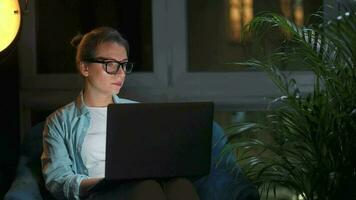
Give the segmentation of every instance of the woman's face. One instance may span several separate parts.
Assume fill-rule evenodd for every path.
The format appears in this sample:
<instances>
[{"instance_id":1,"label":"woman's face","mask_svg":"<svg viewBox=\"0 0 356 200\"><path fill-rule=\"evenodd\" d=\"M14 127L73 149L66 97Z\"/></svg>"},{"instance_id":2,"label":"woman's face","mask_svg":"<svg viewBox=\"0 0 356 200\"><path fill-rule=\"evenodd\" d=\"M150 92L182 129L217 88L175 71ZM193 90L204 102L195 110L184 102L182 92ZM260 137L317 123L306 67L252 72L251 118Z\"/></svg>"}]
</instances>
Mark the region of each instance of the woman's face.
<instances>
[{"instance_id":1,"label":"woman's face","mask_svg":"<svg viewBox=\"0 0 356 200\"><path fill-rule=\"evenodd\" d=\"M82 62L80 67L82 75L86 78L86 90L90 90L90 92L94 92L98 94L108 95L119 94L120 90L124 83L125 75L124 71L120 68L116 74L108 74L105 70L104 64L100 63L90 62ZM104 61L110 61L127 62L128 59L126 49L121 45L115 42L104 42L97 47L95 60Z\"/></svg>"}]
</instances>

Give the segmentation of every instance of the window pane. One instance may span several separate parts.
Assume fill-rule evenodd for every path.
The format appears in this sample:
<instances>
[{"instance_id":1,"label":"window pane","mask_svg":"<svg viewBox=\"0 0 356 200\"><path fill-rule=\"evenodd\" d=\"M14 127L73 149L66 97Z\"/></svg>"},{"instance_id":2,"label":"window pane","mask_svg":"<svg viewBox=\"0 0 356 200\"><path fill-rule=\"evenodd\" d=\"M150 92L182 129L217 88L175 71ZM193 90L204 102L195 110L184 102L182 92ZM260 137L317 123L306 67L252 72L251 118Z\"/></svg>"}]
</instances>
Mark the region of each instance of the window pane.
<instances>
[{"instance_id":1,"label":"window pane","mask_svg":"<svg viewBox=\"0 0 356 200\"><path fill-rule=\"evenodd\" d=\"M75 60L75 50L70 44L71 39L79 32L83 34L98 26L110 26L115 28L123 34L130 44L130 52L129 59L135 63L134 71L153 71L152 50L151 0L147 1L143 0L136 1L114 0L103 0L99 1L91 0L79 0L73 1L53 0L49 1L45 0L38 0L37 4L37 53L38 73L76 73Z\"/></svg>"},{"instance_id":2,"label":"window pane","mask_svg":"<svg viewBox=\"0 0 356 200\"><path fill-rule=\"evenodd\" d=\"M322 0L268 0L264 1L242 0L223 0L225 1L215 0L208 1L202 0L187 0L188 26L188 36L189 62L188 71L235 71L248 70L243 66L238 66L230 63L237 62L241 62L260 55L261 46L256 47L252 42L244 44L240 42L241 34L240 32L243 26L247 24L256 14L263 12L274 12L285 16L292 20L297 24L302 25L307 23L311 14L321 8ZM268 53L277 47L281 40L276 34L269 34L268 40L263 43L263 53ZM301 66L294 66L294 64L288 64L287 69L302 69Z\"/></svg>"}]
</instances>

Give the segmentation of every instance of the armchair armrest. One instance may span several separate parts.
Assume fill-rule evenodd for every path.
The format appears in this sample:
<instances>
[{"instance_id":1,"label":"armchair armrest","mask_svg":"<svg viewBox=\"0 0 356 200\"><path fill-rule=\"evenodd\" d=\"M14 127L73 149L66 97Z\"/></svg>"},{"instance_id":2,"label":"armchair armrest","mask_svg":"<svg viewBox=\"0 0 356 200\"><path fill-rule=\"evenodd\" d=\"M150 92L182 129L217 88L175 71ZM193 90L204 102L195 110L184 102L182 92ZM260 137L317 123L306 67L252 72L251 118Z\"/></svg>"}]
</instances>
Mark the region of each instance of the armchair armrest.
<instances>
[{"instance_id":1,"label":"armchair armrest","mask_svg":"<svg viewBox=\"0 0 356 200\"><path fill-rule=\"evenodd\" d=\"M42 200L42 199L38 183L38 180L37 180L28 164L30 160L28 157L24 156L20 156L20 158L19 163L17 168L16 177L7 193L6 194L4 198L4 200L20 200L24 199L33 200Z\"/></svg>"},{"instance_id":2,"label":"armchair armrest","mask_svg":"<svg viewBox=\"0 0 356 200\"><path fill-rule=\"evenodd\" d=\"M250 200L259 199L258 191L244 176L236 161L236 156L232 154L223 157L220 163L218 163L223 147L227 143L227 139L225 138L224 131L221 126L214 122L213 127L212 145L211 162L211 169L210 174L195 181L194 184L201 199L204 200Z\"/></svg>"}]
</instances>

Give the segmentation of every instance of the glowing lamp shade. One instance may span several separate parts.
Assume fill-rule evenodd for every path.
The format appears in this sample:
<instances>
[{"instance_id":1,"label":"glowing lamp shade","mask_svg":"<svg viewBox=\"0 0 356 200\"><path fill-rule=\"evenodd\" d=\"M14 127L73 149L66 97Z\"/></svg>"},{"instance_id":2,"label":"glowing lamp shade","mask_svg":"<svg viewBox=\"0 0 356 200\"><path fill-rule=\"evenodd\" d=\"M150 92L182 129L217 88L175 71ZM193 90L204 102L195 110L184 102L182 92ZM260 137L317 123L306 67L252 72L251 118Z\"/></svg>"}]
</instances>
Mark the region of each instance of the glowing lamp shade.
<instances>
[{"instance_id":1,"label":"glowing lamp shade","mask_svg":"<svg viewBox=\"0 0 356 200\"><path fill-rule=\"evenodd\" d=\"M0 0L0 52L6 49L12 42L16 37L20 26L21 17L19 4L18 0Z\"/></svg>"}]
</instances>

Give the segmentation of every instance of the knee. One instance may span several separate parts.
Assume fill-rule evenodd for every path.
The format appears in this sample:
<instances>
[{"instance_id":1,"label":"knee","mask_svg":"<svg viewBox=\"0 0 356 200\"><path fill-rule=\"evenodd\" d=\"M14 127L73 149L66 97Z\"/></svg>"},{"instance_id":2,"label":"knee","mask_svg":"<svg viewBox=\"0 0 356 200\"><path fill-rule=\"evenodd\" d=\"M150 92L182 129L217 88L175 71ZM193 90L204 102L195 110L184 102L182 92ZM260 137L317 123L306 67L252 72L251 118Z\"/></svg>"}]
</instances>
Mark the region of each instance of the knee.
<instances>
[{"instance_id":1,"label":"knee","mask_svg":"<svg viewBox=\"0 0 356 200\"><path fill-rule=\"evenodd\" d=\"M134 187L134 188L130 196L133 197L129 199L165 199L165 196L163 191L160 185L157 181L153 180L145 180L140 182Z\"/></svg>"},{"instance_id":2,"label":"knee","mask_svg":"<svg viewBox=\"0 0 356 200\"><path fill-rule=\"evenodd\" d=\"M199 199L193 184L188 179L184 178L175 178L177 179L170 180L167 184L166 192L168 197L171 197L168 199Z\"/></svg>"},{"instance_id":3,"label":"knee","mask_svg":"<svg viewBox=\"0 0 356 200\"><path fill-rule=\"evenodd\" d=\"M171 187L186 188L194 188L193 184L188 179L184 178L177 178L173 179L168 182L168 186Z\"/></svg>"},{"instance_id":4,"label":"knee","mask_svg":"<svg viewBox=\"0 0 356 200\"><path fill-rule=\"evenodd\" d=\"M154 180L146 180L139 182L138 185L140 187L155 189L155 188L159 188L160 186L158 182Z\"/></svg>"}]
</instances>

